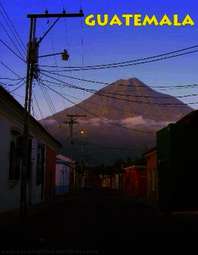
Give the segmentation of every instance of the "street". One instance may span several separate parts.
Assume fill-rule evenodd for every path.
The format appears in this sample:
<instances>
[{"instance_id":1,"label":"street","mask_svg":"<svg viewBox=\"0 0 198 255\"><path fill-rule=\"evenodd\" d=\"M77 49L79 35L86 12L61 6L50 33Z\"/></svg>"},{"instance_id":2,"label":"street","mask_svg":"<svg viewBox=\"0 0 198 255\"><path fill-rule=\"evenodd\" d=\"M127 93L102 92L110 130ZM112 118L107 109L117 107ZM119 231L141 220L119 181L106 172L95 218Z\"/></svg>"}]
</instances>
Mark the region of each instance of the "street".
<instances>
[{"instance_id":1,"label":"street","mask_svg":"<svg viewBox=\"0 0 198 255\"><path fill-rule=\"evenodd\" d=\"M23 225L19 221L18 215L12 217L9 215L1 219L1 247L4 252L8 249L12 251L19 249L37 249L45 251L50 251L52 250L70 252L74 251L94 253L99 254L107 251L118 250L123 251L126 249L134 250L136 248L140 249L145 247L155 249L159 243L166 248L179 244L180 248L183 240L186 244L192 237L191 241L196 238L198 227L198 215L179 214L168 216L163 215L156 209L145 205L144 203L135 201L132 199L116 192L110 191L94 191L88 190L58 198L53 203L30 210L29 215Z\"/></svg>"}]
</instances>

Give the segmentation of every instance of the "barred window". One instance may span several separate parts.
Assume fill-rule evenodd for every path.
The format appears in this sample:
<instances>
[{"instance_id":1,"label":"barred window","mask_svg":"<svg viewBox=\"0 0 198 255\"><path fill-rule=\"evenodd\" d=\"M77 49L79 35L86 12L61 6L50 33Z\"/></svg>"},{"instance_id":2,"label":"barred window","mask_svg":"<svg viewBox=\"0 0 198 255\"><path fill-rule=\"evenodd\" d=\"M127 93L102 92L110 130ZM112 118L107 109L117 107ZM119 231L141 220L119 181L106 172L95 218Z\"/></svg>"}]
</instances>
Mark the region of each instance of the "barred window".
<instances>
[{"instance_id":1,"label":"barred window","mask_svg":"<svg viewBox=\"0 0 198 255\"><path fill-rule=\"evenodd\" d=\"M9 165L9 180L19 180L20 176L21 167L22 161L21 148L22 144L21 140L21 136L13 136L11 142L10 141L10 146Z\"/></svg>"}]
</instances>

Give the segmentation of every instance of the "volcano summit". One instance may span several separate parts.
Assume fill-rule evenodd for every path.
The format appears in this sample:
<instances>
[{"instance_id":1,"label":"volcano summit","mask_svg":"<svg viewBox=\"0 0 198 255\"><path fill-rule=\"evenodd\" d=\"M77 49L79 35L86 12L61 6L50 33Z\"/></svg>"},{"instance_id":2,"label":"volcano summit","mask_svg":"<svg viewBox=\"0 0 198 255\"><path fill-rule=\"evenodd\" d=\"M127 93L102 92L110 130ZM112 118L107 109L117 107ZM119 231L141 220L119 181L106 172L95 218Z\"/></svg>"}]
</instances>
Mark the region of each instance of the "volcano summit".
<instances>
[{"instance_id":1,"label":"volcano summit","mask_svg":"<svg viewBox=\"0 0 198 255\"><path fill-rule=\"evenodd\" d=\"M87 99L54 115L49 117L42 121L43 124L48 126L49 130L63 143L65 147L63 152L71 153L71 155L78 159L82 157L93 164L100 163L109 163L119 158L136 157L142 153L155 143L155 132L169 123L176 121L191 111L191 108L172 96L157 92L136 78L132 78L127 80L119 80L110 84L91 96ZM60 128L57 122L64 123L67 114L87 114L86 118L79 119L79 125L75 125L74 136L75 144L71 146L68 139L69 135L69 130L68 125ZM81 129L86 130L86 134L83 138L80 133Z\"/></svg>"}]
</instances>

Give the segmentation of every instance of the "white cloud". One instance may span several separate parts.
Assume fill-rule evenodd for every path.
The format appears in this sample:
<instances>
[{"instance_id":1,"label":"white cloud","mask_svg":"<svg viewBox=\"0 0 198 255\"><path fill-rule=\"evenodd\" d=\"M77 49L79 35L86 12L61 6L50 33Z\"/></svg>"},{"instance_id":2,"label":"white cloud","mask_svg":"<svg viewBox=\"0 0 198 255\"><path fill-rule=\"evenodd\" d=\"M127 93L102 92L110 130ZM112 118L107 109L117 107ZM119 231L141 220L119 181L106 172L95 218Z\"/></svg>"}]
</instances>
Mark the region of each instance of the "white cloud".
<instances>
[{"instance_id":1,"label":"white cloud","mask_svg":"<svg viewBox=\"0 0 198 255\"><path fill-rule=\"evenodd\" d=\"M126 126L127 127L135 126L140 125L145 125L147 124L145 118L144 120L142 116L137 116L135 117L131 117L123 119L120 121L122 125Z\"/></svg>"},{"instance_id":2,"label":"white cloud","mask_svg":"<svg viewBox=\"0 0 198 255\"><path fill-rule=\"evenodd\" d=\"M140 126L138 127L156 128L160 128L168 125L171 122L165 121L159 121L148 119L142 118L144 117L140 115L138 116L126 118L119 120L115 120L103 118L104 119L98 118L94 118L87 120L83 120L79 121L83 124L87 124L88 123L93 126L98 126L106 124L110 124L112 123L119 124L128 128L136 127Z\"/></svg>"}]
</instances>

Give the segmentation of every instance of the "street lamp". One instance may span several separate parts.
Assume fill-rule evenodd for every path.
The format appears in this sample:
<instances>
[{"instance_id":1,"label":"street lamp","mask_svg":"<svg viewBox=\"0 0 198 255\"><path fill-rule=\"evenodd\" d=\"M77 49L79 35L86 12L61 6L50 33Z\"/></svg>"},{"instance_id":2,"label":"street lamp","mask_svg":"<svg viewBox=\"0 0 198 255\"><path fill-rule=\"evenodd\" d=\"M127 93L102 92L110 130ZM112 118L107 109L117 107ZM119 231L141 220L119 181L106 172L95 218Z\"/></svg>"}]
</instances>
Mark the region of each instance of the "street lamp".
<instances>
[{"instance_id":1,"label":"street lamp","mask_svg":"<svg viewBox=\"0 0 198 255\"><path fill-rule=\"evenodd\" d=\"M81 129L80 132L81 135L84 135L85 134L85 130Z\"/></svg>"},{"instance_id":2,"label":"street lamp","mask_svg":"<svg viewBox=\"0 0 198 255\"><path fill-rule=\"evenodd\" d=\"M63 52L56 53L43 55L39 56L39 58L49 57L59 55L61 55L63 61L68 61L69 57L69 55L66 49L64 49Z\"/></svg>"},{"instance_id":3,"label":"street lamp","mask_svg":"<svg viewBox=\"0 0 198 255\"><path fill-rule=\"evenodd\" d=\"M69 55L67 51L68 50L63 49L65 50L61 53L62 57L63 62L64 61L68 61L69 57Z\"/></svg>"}]
</instances>

